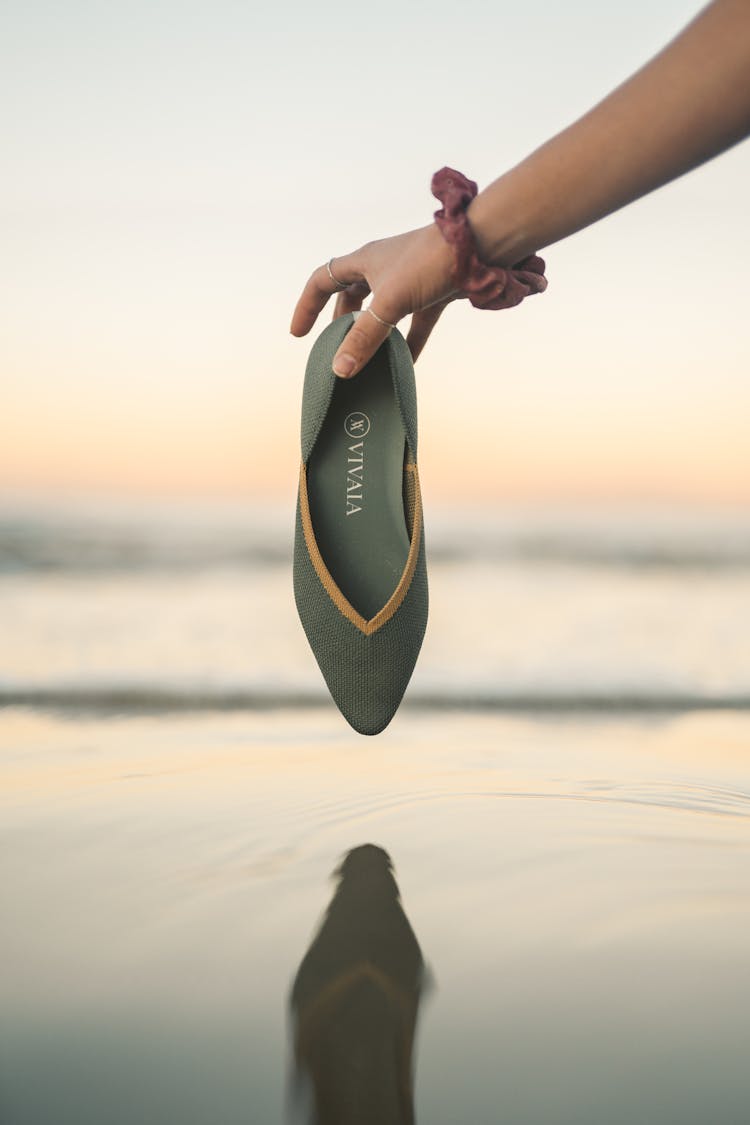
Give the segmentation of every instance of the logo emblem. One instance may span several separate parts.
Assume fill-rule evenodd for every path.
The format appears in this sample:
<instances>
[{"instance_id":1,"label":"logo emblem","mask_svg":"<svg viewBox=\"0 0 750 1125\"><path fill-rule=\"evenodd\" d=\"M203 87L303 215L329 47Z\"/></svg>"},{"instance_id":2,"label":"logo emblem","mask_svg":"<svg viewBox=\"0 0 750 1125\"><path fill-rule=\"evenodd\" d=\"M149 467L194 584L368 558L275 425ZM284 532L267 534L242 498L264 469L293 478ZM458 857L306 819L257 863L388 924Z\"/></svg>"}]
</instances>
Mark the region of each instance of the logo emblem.
<instances>
[{"instance_id":1,"label":"logo emblem","mask_svg":"<svg viewBox=\"0 0 750 1125\"><path fill-rule=\"evenodd\" d=\"M353 439L360 439L367 435L370 429L370 421L367 415L362 412L356 411L349 414L345 419L344 426L347 435Z\"/></svg>"}]
</instances>

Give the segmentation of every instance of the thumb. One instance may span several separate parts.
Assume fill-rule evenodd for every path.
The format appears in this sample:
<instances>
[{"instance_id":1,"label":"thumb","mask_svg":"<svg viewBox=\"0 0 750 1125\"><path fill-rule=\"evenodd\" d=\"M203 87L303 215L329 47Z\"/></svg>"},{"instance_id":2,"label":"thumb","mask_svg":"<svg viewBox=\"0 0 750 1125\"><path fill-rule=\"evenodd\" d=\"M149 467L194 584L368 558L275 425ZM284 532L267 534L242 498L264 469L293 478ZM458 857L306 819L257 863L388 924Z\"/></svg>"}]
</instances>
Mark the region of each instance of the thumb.
<instances>
[{"instance_id":1,"label":"thumb","mask_svg":"<svg viewBox=\"0 0 750 1125\"><path fill-rule=\"evenodd\" d=\"M395 318L392 322L380 312L376 316L369 308L355 316L355 321L342 342L333 360L332 368L335 374L344 378L350 378L359 372L372 357L390 333L391 327L395 326Z\"/></svg>"}]
</instances>

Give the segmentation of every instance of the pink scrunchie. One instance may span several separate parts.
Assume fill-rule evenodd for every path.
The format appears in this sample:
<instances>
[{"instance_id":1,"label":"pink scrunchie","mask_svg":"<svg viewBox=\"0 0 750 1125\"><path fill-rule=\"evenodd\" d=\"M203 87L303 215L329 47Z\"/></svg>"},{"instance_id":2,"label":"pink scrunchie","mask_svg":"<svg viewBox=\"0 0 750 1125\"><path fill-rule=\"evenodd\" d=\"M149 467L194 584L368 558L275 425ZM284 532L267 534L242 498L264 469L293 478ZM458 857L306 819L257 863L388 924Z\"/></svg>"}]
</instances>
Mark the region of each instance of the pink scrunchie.
<instances>
[{"instance_id":1,"label":"pink scrunchie","mask_svg":"<svg viewBox=\"0 0 750 1125\"><path fill-rule=\"evenodd\" d=\"M466 215L466 208L478 192L477 184L451 168L444 167L432 176L431 192L444 206L433 215L444 238L453 248L456 259L456 283L476 308L495 310L516 306L527 296L545 291L548 280L544 277L545 261L536 255L528 256L510 269L485 264L479 258L473 234Z\"/></svg>"}]
</instances>

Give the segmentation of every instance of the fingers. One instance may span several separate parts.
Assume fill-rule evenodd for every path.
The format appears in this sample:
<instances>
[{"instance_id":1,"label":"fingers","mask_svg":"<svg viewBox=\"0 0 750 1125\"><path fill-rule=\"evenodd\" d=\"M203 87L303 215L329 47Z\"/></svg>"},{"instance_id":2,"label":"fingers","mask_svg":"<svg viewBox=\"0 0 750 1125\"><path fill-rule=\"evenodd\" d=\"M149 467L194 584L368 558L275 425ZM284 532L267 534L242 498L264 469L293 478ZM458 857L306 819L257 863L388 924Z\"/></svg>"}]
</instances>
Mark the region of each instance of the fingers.
<instances>
[{"instance_id":1,"label":"fingers","mask_svg":"<svg viewBox=\"0 0 750 1125\"><path fill-rule=\"evenodd\" d=\"M336 375L347 378L357 374L375 353L387 337L395 320L383 323L366 310L356 320L342 342L333 360L333 370ZM382 321L388 321L387 316L382 316ZM377 316L383 315L379 311Z\"/></svg>"},{"instance_id":2,"label":"fingers","mask_svg":"<svg viewBox=\"0 0 750 1125\"><path fill-rule=\"evenodd\" d=\"M333 369L340 377L350 377L362 370L386 338L392 327L411 312L413 318L407 342L415 359L420 354L446 304L459 294L452 288L453 252L432 224L428 227L365 244L352 254L337 257L315 270L305 286L292 318L291 333L301 337L308 333L331 296L335 294L334 318L361 310L366 297L372 293L370 304L356 320L342 341L333 360Z\"/></svg>"},{"instance_id":3,"label":"fingers","mask_svg":"<svg viewBox=\"0 0 750 1125\"><path fill-rule=\"evenodd\" d=\"M382 322L387 318L367 314L371 311L367 309L363 315L358 318L344 339L333 361L333 370L339 376L349 378L361 370L387 337L390 331L390 325ZM406 339L414 361L418 358L444 309L454 299L452 296L425 309L413 312L410 329Z\"/></svg>"},{"instance_id":4,"label":"fingers","mask_svg":"<svg viewBox=\"0 0 750 1125\"><path fill-rule=\"evenodd\" d=\"M294 336L303 336L308 333L331 296L337 294L333 317L360 310L370 291L359 264L360 252L334 259L327 264L316 269L307 282L293 314L290 330ZM364 315L358 319L347 334L333 361L333 372L342 377L349 377L361 370L386 338L397 317L393 313L385 315L378 313L378 319L373 315Z\"/></svg>"},{"instance_id":5,"label":"fingers","mask_svg":"<svg viewBox=\"0 0 750 1125\"><path fill-rule=\"evenodd\" d=\"M416 311L412 316L411 325L406 340L411 352L413 360L416 361L423 349L434 327L446 306L450 303L453 298L448 298L422 310Z\"/></svg>"},{"instance_id":6,"label":"fingers","mask_svg":"<svg viewBox=\"0 0 750 1125\"><path fill-rule=\"evenodd\" d=\"M332 259L333 267L330 272L328 265L323 265L314 271L306 284L294 310L290 330L294 336L304 336L309 332L326 303L334 293L343 293L342 284L349 286L356 282L363 282L364 278L355 261L357 255L353 254L345 257Z\"/></svg>"}]
</instances>

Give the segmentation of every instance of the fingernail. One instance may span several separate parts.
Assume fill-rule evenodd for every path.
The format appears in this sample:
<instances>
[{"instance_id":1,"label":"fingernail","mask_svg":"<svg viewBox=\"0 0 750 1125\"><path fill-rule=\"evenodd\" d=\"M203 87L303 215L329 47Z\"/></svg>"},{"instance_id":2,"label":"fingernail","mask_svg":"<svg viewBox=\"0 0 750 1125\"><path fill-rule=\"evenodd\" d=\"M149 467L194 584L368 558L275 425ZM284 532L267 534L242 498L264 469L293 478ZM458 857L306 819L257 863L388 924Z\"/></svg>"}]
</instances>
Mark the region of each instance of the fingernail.
<instances>
[{"instance_id":1,"label":"fingernail","mask_svg":"<svg viewBox=\"0 0 750 1125\"><path fill-rule=\"evenodd\" d=\"M347 354L342 354L335 357L333 364L333 370L335 374L341 377L348 377L353 374L356 366L356 362L354 358Z\"/></svg>"}]
</instances>

